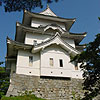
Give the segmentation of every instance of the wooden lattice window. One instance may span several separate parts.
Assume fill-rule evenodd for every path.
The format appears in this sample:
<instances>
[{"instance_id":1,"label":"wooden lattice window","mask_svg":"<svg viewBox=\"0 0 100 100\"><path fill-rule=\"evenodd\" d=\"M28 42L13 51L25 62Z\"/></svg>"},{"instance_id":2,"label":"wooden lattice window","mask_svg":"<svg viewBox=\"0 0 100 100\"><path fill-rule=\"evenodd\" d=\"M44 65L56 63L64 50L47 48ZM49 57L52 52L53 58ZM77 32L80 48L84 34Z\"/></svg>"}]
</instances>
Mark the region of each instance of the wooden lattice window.
<instances>
[{"instance_id":1,"label":"wooden lattice window","mask_svg":"<svg viewBox=\"0 0 100 100\"><path fill-rule=\"evenodd\" d=\"M77 62L74 62L75 68L75 70L78 70L78 66Z\"/></svg>"},{"instance_id":2,"label":"wooden lattice window","mask_svg":"<svg viewBox=\"0 0 100 100\"><path fill-rule=\"evenodd\" d=\"M32 66L33 64L33 56L29 56L29 66Z\"/></svg>"},{"instance_id":3,"label":"wooden lattice window","mask_svg":"<svg viewBox=\"0 0 100 100\"><path fill-rule=\"evenodd\" d=\"M53 65L54 61L53 63L53 58L50 58L50 66L54 66Z\"/></svg>"}]
</instances>

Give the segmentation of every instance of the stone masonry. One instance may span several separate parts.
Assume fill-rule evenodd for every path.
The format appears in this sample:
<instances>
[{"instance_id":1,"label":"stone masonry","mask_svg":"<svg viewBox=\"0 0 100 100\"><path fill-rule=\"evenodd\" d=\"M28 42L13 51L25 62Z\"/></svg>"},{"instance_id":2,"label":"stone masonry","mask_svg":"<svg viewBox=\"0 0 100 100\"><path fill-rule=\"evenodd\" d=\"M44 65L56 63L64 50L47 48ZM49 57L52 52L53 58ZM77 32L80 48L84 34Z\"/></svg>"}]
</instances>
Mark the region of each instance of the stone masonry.
<instances>
[{"instance_id":1,"label":"stone masonry","mask_svg":"<svg viewBox=\"0 0 100 100\"><path fill-rule=\"evenodd\" d=\"M81 96L83 95L82 86L82 80L80 79L74 79L62 78L46 77L29 76L25 75L13 74L12 76L11 74L11 80L9 88L7 92L7 96L15 96L19 95L19 92L23 92L27 90L29 91L33 91L33 95L34 94L38 97L50 100L72 100L72 96L73 98L72 93L75 92L76 92L76 96L81 95Z\"/></svg>"}]
</instances>

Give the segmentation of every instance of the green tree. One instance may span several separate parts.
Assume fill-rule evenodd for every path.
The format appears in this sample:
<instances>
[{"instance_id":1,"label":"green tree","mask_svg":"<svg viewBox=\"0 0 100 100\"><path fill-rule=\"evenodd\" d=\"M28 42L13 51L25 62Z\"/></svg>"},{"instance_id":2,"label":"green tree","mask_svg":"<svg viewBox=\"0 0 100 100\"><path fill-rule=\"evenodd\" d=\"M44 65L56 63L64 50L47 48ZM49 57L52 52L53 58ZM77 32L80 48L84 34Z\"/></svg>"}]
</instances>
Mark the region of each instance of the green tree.
<instances>
[{"instance_id":1,"label":"green tree","mask_svg":"<svg viewBox=\"0 0 100 100\"><path fill-rule=\"evenodd\" d=\"M4 63L5 62L0 62L0 65Z\"/></svg>"},{"instance_id":2,"label":"green tree","mask_svg":"<svg viewBox=\"0 0 100 100\"><path fill-rule=\"evenodd\" d=\"M0 98L6 94L9 84L9 74L6 73L5 68L6 67L2 67L0 66ZM0 62L0 65L1 65L5 62Z\"/></svg>"},{"instance_id":3,"label":"green tree","mask_svg":"<svg viewBox=\"0 0 100 100\"><path fill-rule=\"evenodd\" d=\"M89 44L88 43L85 49L82 53L77 55L77 56L74 57L72 61L76 61L77 63L81 63L80 67L83 71L84 72L83 74L84 80L83 87L84 85L83 89L87 91L85 92L84 96L86 96L81 100L91 100L99 94L100 94L100 34L97 34L95 39L92 43L91 41Z\"/></svg>"},{"instance_id":4,"label":"green tree","mask_svg":"<svg viewBox=\"0 0 100 100\"><path fill-rule=\"evenodd\" d=\"M37 7L38 7L42 8L43 6L43 0L5 0L1 0L0 2L0 6L2 6L3 3L5 10L5 12L20 11L24 9L31 11L33 9ZM45 3L52 3L53 1L57 2L59 0L44 0L45 1L47 2Z\"/></svg>"}]
</instances>

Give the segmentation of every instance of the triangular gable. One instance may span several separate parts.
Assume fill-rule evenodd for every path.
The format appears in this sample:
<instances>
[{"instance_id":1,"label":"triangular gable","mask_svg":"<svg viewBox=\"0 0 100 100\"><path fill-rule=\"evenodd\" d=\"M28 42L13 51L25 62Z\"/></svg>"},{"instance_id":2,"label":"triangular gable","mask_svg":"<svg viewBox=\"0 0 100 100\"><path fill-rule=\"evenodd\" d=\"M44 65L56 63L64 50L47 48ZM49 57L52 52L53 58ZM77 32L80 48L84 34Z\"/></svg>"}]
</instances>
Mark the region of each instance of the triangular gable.
<instances>
[{"instance_id":1,"label":"triangular gable","mask_svg":"<svg viewBox=\"0 0 100 100\"><path fill-rule=\"evenodd\" d=\"M50 9L48 5L47 4L47 8L43 11L39 13L41 14L53 16L56 16L52 10Z\"/></svg>"},{"instance_id":2,"label":"triangular gable","mask_svg":"<svg viewBox=\"0 0 100 100\"><path fill-rule=\"evenodd\" d=\"M33 47L32 52L33 53L37 52L53 44L59 45L60 46L68 52L74 55L81 53L78 51L73 47L67 43L63 41L60 37L59 33L56 33L56 35L48 40L42 43L38 44Z\"/></svg>"}]
</instances>

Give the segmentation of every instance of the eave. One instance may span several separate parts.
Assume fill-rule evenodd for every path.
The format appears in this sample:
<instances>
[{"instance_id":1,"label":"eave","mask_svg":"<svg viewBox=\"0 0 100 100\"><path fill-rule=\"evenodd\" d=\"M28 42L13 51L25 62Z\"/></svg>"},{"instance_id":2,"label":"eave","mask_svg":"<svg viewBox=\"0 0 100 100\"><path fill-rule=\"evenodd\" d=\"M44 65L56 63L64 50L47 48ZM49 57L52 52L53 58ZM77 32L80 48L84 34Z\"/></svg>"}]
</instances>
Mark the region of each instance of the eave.
<instances>
[{"instance_id":1,"label":"eave","mask_svg":"<svg viewBox=\"0 0 100 100\"><path fill-rule=\"evenodd\" d=\"M43 30L40 29L40 30L37 28L29 27L22 24L18 22L16 22L16 30L15 41L19 41L18 42L24 43L25 37L26 32L28 32L35 33L33 32L41 33Z\"/></svg>"},{"instance_id":2,"label":"eave","mask_svg":"<svg viewBox=\"0 0 100 100\"><path fill-rule=\"evenodd\" d=\"M77 18L71 18L73 19L67 18L62 18L57 16L53 16L45 15L37 13L32 13L26 10L24 10L24 14L22 23L25 25L30 25L32 18L44 19L47 20L54 21L58 22L65 23L67 27L67 30L70 30L71 26L72 26L76 19Z\"/></svg>"},{"instance_id":3,"label":"eave","mask_svg":"<svg viewBox=\"0 0 100 100\"><path fill-rule=\"evenodd\" d=\"M86 44L82 44L84 45L76 45L75 47L77 50L82 52L84 48L85 49L86 48Z\"/></svg>"},{"instance_id":4,"label":"eave","mask_svg":"<svg viewBox=\"0 0 100 100\"><path fill-rule=\"evenodd\" d=\"M85 32L83 33L75 33L63 34L62 37L66 37L72 39L74 39L75 44L78 45L79 45L80 42L86 37L87 33Z\"/></svg>"},{"instance_id":5,"label":"eave","mask_svg":"<svg viewBox=\"0 0 100 100\"><path fill-rule=\"evenodd\" d=\"M17 53L19 49L29 51L31 51L32 47L32 45L25 44L15 41L14 41L7 37L7 57L16 57Z\"/></svg>"},{"instance_id":6,"label":"eave","mask_svg":"<svg viewBox=\"0 0 100 100\"><path fill-rule=\"evenodd\" d=\"M8 61L16 61L17 59L17 57L13 56L8 57L10 56L8 56L4 58Z\"/></svg>"},{"instance_id":7,"label":"eave","mask_svg":"<svg viewBox=\"0 0 100 100\"><path fill-rule=\"evenodd\" d=\"M16 25L17 29L16 27L16 34L15 41L16 41L20 42L21 41L19 39L22 38L21 40L24 40L22 41L21 42L22 42L25 40L25 36L26 32L28 33L32 33L43 34L44 32L44 30L48 25L44 27L40 28L42 27L34 28L36 27L28 27L24 25L17 22ZM61 30L64 32L61 34L61 37L69 38L70 39L74 39L76 45L77 44L78 44L83 40L87 33L86 32L82 33L70 33L66 31ZM59 32L58 30L57 32ZM46 32L45 34L47 34ZM61 27L60 26L60 28L61 28ZM49 33L49 35L50 35L50 34Z\"/></svg>"},{"instance_id":8,"label":"eave","mask_svg":"<svg viewBox=\"0 0 100 100\"><path fill-rule=\"evenodd\" d=\"M23 26L18 22L16 22L16 28L15 41L17 41L23 43L24 43L25 35L21 26Z\"/></svg>"}]
</instances>

